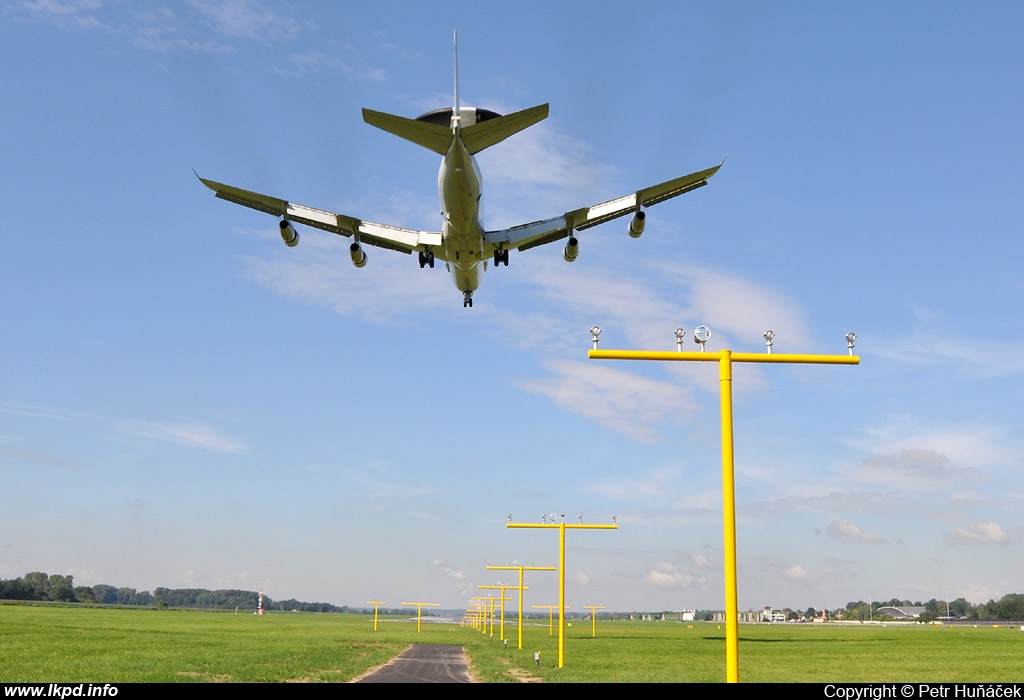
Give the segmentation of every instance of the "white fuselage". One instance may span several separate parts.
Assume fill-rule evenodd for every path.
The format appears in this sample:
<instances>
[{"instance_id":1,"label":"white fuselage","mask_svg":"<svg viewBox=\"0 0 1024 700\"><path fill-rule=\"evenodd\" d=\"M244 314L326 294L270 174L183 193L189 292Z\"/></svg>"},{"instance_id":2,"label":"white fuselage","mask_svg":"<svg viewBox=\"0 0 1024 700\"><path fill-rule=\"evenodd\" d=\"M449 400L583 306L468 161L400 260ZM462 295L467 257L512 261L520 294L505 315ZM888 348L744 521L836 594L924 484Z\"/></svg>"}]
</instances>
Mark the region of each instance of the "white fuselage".
<instances>
[{"instance_id":1,"label":"white fuselage","mask_svg":"<svg viewBox=\"0 0 1024 700\"><path fill-rule=\"evenodd\" d=\"M441 163L438 176L438 184L443 220L442 237L448 269L457 288L464 292L472 292L478 288L486 265L484 233L480 220L481 176L475 160L465 147L460 134L456 130L449 149Z\"/></svg>"}]
</instances>

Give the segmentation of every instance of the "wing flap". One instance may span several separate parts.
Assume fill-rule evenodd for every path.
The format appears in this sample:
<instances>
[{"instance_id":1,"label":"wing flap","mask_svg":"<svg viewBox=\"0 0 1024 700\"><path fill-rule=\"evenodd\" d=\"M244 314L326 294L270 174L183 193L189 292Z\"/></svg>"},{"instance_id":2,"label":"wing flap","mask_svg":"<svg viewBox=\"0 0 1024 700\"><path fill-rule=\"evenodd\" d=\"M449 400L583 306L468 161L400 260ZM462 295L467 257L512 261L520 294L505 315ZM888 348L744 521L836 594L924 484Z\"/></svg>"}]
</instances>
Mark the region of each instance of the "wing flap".
<instances>
[{"instance_id":1,"label":"wing flap","mask_svg":"<svg viewBox=\"0 0 1024 700\"><path fill-rule=\"evenodd\" d=\"M209 180L199 177L200 181L207 187L215 192L215 196L224 200L264 212L276 216L283 216L289 204L284 200L263 195Z\"/></svg>"},{"instance_id":2,"label":"wing flap","mask_svg":"<svg viewBox=\"0 0 1024 700\"><path fill-rule=\"evenodd\" d=\"M346 237L355 236L357 240L372 246L398 251L408 254L415 250L438 249L434 254L443 259L442 233L419 231L376 223L299 204L230 186L200 177L200 181L214 192L218 198L298 223Z\"/></svg>"},{"instance_id":3,"label":"wing flap","mask_svg":"<svg viewBox=\"0 0 1024 700\"><path fill-rule=\"evenodd\" d=\"M650 206L706 185L708 179L720 169L720 165L690 174L643 189L631 194L568 212L562 216L535 222L507 229L485 233L485 242L497 248L525 250L566 238L574 231L583 230L637 211L642 207Z\"/></svg>"},{"instance_id":4,"label":"wing flap","mask_svg":"<svg viewBox=\"0 0 1024 700\"><path fill-rule=\"evenodd\" d=\"M708 179L718 172L722 164L720 164L711 168L680 177L657 185L640 190L636 194L642 206L649 206L680 195L706 185Z\"/></svg>"},{"instance_id":5,"label":"wing flap","mask_svg":"<svg viewBox=\"0 0 1024 700\"><path fill-rule=\"evenodd\" d=\"M564 216L530 223L502 230L485 232L484 241L496 247L507 248L514 248L522 251L567 237L570 233Z\"/></svg>"}]
</instances>

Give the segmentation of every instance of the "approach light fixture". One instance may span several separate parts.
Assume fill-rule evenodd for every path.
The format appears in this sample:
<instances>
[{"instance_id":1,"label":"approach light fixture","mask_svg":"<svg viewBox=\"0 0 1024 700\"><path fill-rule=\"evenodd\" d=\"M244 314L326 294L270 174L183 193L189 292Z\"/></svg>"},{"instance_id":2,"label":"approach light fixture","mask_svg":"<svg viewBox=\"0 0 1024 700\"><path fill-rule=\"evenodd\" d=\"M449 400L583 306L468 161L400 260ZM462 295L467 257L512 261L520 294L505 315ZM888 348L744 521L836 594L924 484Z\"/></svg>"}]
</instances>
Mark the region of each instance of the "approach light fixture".
<instances>
[{"instance_id":1,"label":"approach light fixture","mask_svg":"<svg viewBox=\"0 0 1024 700\"><path fill-rule=\"evenodd\" d=\"M582 526L583 522L583 518L582 514L579 514L578 517L579 522Z\"/></svg>"},{"instance_id":2,"label":"approach light fixture","mask_svg":"<svg viewBox=\"0 0 1024 700\"><path fill-rule=\"evenodd\" d=\"M771 354L772 351L773 339L775 335L773 330L769 329L763 335L765 341L768 354Z\"/></svg>"},{"instance_id":3,"label":"approach light fixture","mask_svg":"<svg viewBox=\"0 0 1024 700\"><path fill-rule=\"evenodd\" d=\"M705 352L705 345L712 335L710 328L703 325L701 325L694 329L694 341L701 346L701 352Z\"/></svg>"},{"instance_id":4,"label":"approach light fixture","mask_svg":"<svg viewBox=\"0 0 1024 700\"><path fill-rule=\"evenodd\" d=\"M677 351L682 352L683 350L683 340L686 333L685 329L680 327L675 330L675 335L677 347Z\"/></svg>"},{"instance_id":5,"label":"approach light fixture","mask_svg":"<svg viewBox=\"0 0 1024 700\"><path fill-rule=\"evenodd\" d=\"M854 342L856 339L856 334L852 332L846 334L845 338L847 342L849 356L854 354Z\"/></svg>"},{"instance_id":6,"label":"approach light fixture","mask_svg":"<svg viewBox=\"0 0 1024 700\"><path fill-rule=\"evenodd\" d=\"M591 328L592 340L594 349L598 349L599 337L601 331L600 327L595 325Z\"/></svg>"}]
</instances>

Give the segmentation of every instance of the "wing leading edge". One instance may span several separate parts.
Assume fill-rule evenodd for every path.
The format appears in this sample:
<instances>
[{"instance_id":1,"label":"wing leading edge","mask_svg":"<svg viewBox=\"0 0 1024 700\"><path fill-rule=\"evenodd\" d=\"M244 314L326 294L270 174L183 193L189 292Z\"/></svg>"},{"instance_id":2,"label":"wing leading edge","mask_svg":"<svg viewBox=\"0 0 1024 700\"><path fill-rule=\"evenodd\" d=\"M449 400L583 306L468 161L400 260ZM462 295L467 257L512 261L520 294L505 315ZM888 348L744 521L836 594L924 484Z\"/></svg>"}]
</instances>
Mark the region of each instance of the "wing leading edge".
<instances>
[{"instance_id":1,"label":"wing leading edge","mask_svg":"<svg viewBox=\"0 0 1024 700\"><path fill-rule=\"evenodd\" d=\"M701 187L720 169L721 164L711 168L690 174L643 189L622 197L568 212L563 215L506 229L485 232L485 242L497 248L526 250L568 237L575 231L579 231L629 214L639 212L641 208L653 205Z\"/></svg>"},{"instance_id":2,"label":"wing leading edge","mask_svg":"<svg viewBox=\"0 0 1024 700\"><path fill-rule=\"evenodd\" d=\"M412 230L371 222L302 205L238 188L202 178L197 175L202 183L214 192L216 197L291 221L303 224L346 237L355 237L356 242L410 254L411 252L432 250L439 259L444 259L441 233Z\"/></svg>"}]
</instances>

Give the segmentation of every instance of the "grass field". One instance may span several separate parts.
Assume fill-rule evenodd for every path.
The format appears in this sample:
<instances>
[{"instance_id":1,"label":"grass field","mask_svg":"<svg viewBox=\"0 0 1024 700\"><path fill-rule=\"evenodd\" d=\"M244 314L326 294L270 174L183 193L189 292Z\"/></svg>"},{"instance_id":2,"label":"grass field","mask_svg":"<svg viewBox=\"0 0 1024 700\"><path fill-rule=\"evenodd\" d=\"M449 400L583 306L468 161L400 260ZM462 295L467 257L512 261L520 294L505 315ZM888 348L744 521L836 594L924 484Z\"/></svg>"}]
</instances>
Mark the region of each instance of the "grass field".
<instances>
[{"instance_id":1,"label":"grass field","mask_svg":"<svg viewBox=\"0 0 1024 700\"><path fill-rule=\"evenodd\" d=\"M414 642L463 644L472 662L471 671L482 682L513 682L528 675L547 682L724 682L724 628L712 623L616 622L597 620L597 638L591 638L590 623L577 623L567 631L564 669L557 669L557 632L549 637L547 625L528 625L524 630L524 649L518 650L515 624L505 623L510 649L503 649L497 630L493 639L472 628L428 623L418 635L415 622L395 618L384 620L375 634L371 616L279 613L268 615L120 609L58 608L0 604L0 682L343 682L385 662ZM1010 627L776 625L740 626L740 680L751 682L1024 682L1024 632ZM543 665L538 669L532 658L539 649Z\"/></svg>"}]
</instances>

